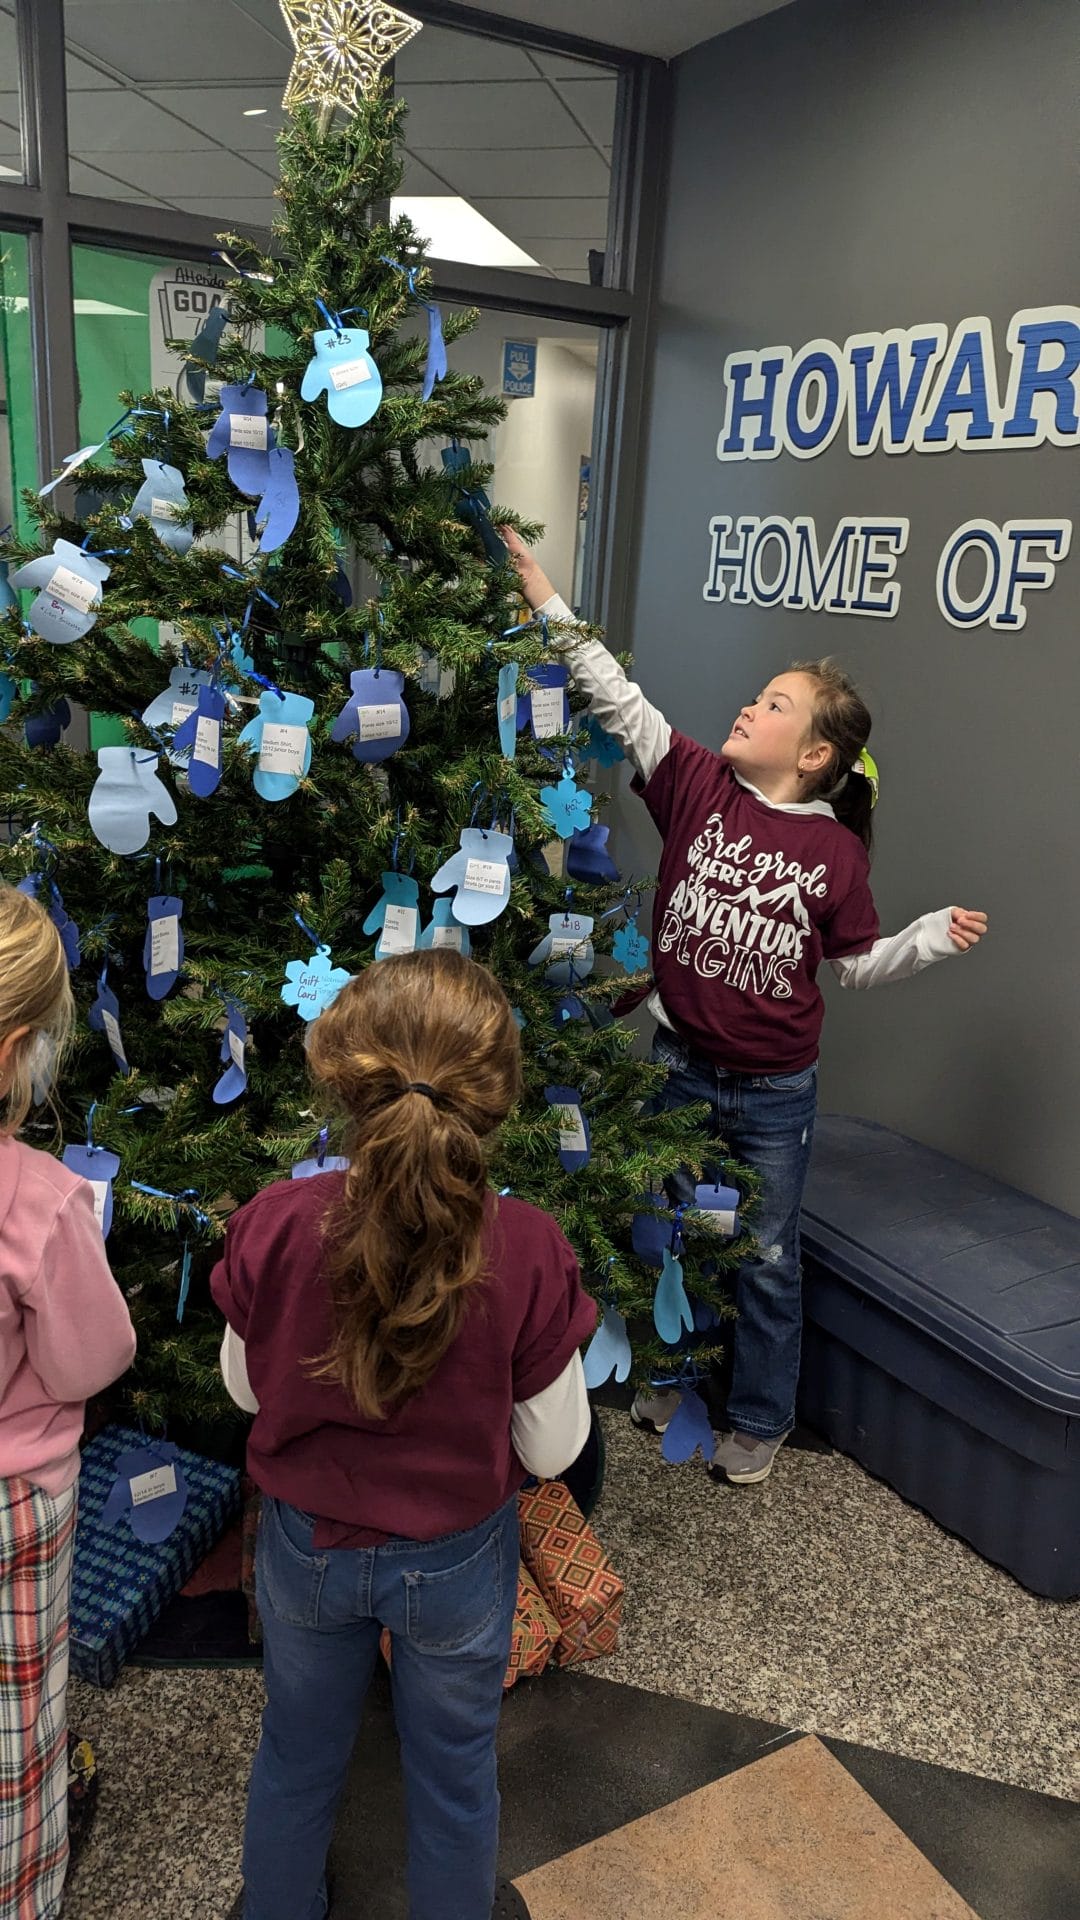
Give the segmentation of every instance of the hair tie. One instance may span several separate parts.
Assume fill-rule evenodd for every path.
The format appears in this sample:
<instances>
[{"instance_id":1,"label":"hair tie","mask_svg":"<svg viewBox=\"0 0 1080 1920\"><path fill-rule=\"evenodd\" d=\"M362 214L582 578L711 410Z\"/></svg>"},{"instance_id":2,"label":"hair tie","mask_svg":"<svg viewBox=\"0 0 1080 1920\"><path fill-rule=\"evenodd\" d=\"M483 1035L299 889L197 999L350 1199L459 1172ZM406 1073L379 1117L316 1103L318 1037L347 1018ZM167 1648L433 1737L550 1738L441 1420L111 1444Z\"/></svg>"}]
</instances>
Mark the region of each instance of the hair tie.
<instances>
[{"instance_id":1,"label":"hair tie","mask_svg":"<svg viewBox=\"0 0 1080 1920\"><path fill-rule=\"evenodd\" d=\"M879 773L877 764L864 747L849 771L859 774L867 780L871 788L871 807L876 806L879 793Z\"/></svg>"},{"instance_id":2,"label":"hair tie","mask_svg":"<svg viewBox=\"0 0 1080 1920\"><path fill-rule=\"evenodd\" d=\"M402 1094L412 1092L421 1094L438 1106L441 1102L437 1092L429 1083L417 1081L407 1084L402 1090Z\"/></svg>"}]
</instances>

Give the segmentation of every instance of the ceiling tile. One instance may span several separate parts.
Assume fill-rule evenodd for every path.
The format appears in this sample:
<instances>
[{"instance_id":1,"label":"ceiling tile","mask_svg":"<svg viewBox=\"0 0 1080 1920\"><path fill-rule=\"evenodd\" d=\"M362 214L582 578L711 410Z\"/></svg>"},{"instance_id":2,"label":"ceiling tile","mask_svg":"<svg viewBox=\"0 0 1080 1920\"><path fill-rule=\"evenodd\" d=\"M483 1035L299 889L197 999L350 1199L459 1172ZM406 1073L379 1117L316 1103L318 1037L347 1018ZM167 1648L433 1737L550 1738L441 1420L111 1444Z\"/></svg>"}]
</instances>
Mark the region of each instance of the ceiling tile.
<instances>
[{"instance_id":1,"label":"ceiling tile","mask_svg":"<svg viewBox=\"0 0 1080 1920\"><path fill-rule=\"evenodd\" d=\"M127 181L73 159L70 165L70 189L72 193L125 201L155 200L155 196L146 193L135 188Z\"/></svg>"},{"instance_id":2,"label":"ceiling tile","mask_svg":"<svg viewBox=\"0 0 1080 1920\"><path fill-rule=\"evenodd\" d=\"M93 54L137 83L149 84L180 80L285 80L290 62L289 50L263 27L225 0L79 0L69 3L67 11L67 42L72 51Z\"/></svg>"},{"instance_id":3,"label":"ceiling tile","mask_svg":"<svg viewBox=\"0 0 1080 1920\"><path fill-rule=\"evenodd\" d=\"M553 54L542 50L530 49L529 57L544 75L551 78L606 79L611 76L611 69L594 63L559 54Z\"/></svg>"},{"instance_id":4,"label":"ceiling tile","mask_svg":"<svg viewBox=\"0 0 1080 1920\"><path fill-rule=\"evenodd\" d=\"M414 155L407 153L404 178L400 192L405 195L436 195L448 191L448 183L445 177L433 171Z\"/></svg>"},{"instance_id":5,"label":"ceiling tile","mask_svg":"<svg viewBox=\"0 0 1080 1920\"><path fill-rule=\"evenodd\" d=\"M107 171L130 181L133 186L154 196L177 202L188 196L225 202L241 197L272 195L273 183L241 157L220 149L190 152L173 151L111 152L107 159Z\"/></svg>"},{"instance_id":6,"label":"ceiling tile","mask_svg":"<svg viewBox=\"0 0 1080 1920\"><path fill-rule=\"evenodd\" d=\"M181 149L207 149L213 144L205 135L186 126L137 93L122 89L108 93L81 93L70 96L68 103L71 152L82 157L98 152L177 151Z\"/></svg>"},{"instance_id":7,"label":"ceiling tile","mask_svg":"<svg viewBox=\"0 0 1080 1920\"><path fill-rule=\"evenodd\" d=\"M66 85L69 93L79 91L115 89L120 83L84 60L79 59L69 52L66 56Z\"/></svg>"},{"instance_id":8,"label":"ceiling tile","mask_svg":"<svg viewBox=\"0 0 1080 1920\"><path fill-rule=\"evenodd\" d=\"M526 52L516 45L430 24L404 48L395 63L395 76L406 90L415 82L475 81L535 78L535 71Z\"/></svg>"},{"instance_id":9,"label":"ceiling tile","mask_svg":"<svg viewBox=\"0 0 1080 1920\"><path fill-rule=\"evenodd\" d=\"M559 95L578 121L596 143L607 148L612 142L618 81L612 80L567 80L558 82Z\"/></svg>"},{"instance_id":10,"label":"ceiling tile","mask_svg":"<svg viewBox=\"0 0 1080 1920\"><path fill-rule=\"evenodd\" d=\"M547 83L538 80L515 83L493 82L412 85L405 94L409 104L407 134L410 146L417 151L440 149L475 150L483 148L564 147L582 144L582 135L569 114L562 109Z\"/></svg>"},{"instance_id":11,"label":"ceiling tile","mask_svg":"<svg viewBox=\"0 0 1080 1920\"><path fill-rule=\"evenodd\" d=\"M159 106L180 117L207 135L240 152L263 155L274 152L277 136L287 121L281 106L281 88L251 86L241 88L201 89L193 87L146 88L146 96ZM244 118L246 108L264 108L265 112L254 118Z\"/></svg>"},{"instance_id":12,"label":"ceiling tile","mask_svg":"<svg viewBox=\"0 0 1080 1920\"><path fill-rule=\"evenodd\" d=\"M591 147L577 146L569 148L519 149L494 153L487 151L422 151L419 157L469 199L496 188L503 197L608 196L610 172L603 159Z\"/></svg>"},{"instance_id":13,"label":"ceiling tile","mask_svg":"<svg viewBox=\"0 0 1080 1920\"><path fill-rule=\"evenodd\" d=\"M605 199L567 199L535 200L478 198L474 202L477 208L498 227L531 251L520 235L526 231L531 239L593 237L606 230L608 209Z\"/></svg>"},{"instance_id":14,"label":"ceiling tile","mask_svg":"<svg viewBox=\"0 0 1080 1920\"><path fill-rule=\"evenodd\" d=\"M231 225L243 233L252 229L267 230L280 207L279 203L269 195L262 199L245 197L223 200L205 199L178 193L175 204L183 210Z\"/></svg>"}]
</instances>

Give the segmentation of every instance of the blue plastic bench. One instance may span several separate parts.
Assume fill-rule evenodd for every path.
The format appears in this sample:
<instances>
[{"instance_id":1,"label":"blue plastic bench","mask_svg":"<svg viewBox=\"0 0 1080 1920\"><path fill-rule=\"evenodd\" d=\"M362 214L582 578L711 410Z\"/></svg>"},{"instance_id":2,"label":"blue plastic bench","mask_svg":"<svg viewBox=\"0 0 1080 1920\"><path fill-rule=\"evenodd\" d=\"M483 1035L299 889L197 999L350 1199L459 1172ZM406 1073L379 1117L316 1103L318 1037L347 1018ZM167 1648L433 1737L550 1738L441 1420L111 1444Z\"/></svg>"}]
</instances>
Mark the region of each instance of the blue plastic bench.
<instances>
[{"instance_id":1,"label":"blue plastic bench","mask_svg":"<svg viewBox=\"0 0 1080 1920\"><path fill-rule=\"evenodd\" d=\"M825 1115L818 1122L802 1218L805 1324L800 1410L807 1423L1035 1592L1058 1599L1080 1596L1080 1220L872 1122Z\"/></svg>"}]
</instances>

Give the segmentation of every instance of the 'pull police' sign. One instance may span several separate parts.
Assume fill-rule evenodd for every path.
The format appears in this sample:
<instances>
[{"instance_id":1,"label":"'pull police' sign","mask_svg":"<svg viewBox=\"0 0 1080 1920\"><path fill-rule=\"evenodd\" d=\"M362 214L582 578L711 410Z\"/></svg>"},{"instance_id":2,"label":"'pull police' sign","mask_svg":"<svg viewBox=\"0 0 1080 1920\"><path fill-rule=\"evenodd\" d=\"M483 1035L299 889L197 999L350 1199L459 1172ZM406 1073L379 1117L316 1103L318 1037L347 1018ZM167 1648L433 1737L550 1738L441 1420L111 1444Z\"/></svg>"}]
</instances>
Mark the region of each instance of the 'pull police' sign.
<instances>
[{"instance_id":1,"label":"'pull police' sign","mask_svg":"<svg viewBox=\"0 0 1080 1920\"><path fill-rule=\"evenodd\" d=\"M724 363L725 415L716 448L720 462L816 458L844 432L850 455L1003 451L1015 448L1080 445L1080 307L1043 307L1015 313L1006 330L1007 367L1000 383L991 322L984 317L968 318L951 330L942 323L853 335L842 345L820 338L795 351L783 346L732 353ZM705 599L889 618L898 612L903 583L894 577L911 525L904 517L845 516L822 545L813 518L717 516L709 523L712 542ZM1025 592L1053 585L1056 565L1070 553L1072 520L1047 517L1029 520L969 520L952 534L939 554L936 597L944 617L957 627L1022 628L1026 620ZM960 569L972 557L975 561L961 590Z\"/></svg>"}]
</instances>

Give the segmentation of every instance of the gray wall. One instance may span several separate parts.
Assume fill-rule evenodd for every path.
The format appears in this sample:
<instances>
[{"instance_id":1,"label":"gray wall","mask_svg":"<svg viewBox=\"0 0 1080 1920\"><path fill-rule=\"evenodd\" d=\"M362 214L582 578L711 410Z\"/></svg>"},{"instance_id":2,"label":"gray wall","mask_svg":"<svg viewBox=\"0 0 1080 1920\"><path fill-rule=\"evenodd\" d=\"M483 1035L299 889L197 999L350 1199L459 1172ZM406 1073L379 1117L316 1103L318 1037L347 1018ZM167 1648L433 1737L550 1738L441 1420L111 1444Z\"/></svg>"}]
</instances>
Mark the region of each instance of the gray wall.
<instances>
[{"instance_id":1,"label":"gray wall","mask_svg":"<svg viewBox=\"0 0 1080 1920\"><path fill-rule=\"evenodd\" d=\"M1075 0L804 0L694 52L679 63L647 461L639 504L639 564L632 635L639 679L675 723L715 747L724 738L737 703L797 657L834 651L856 676L876 716L872 745L883 770L874 884L884 930L895 930L925 910L954 902L989 911L993 933L982 949L876 994L843 994L828 973L822 1106L874 1117L1080 1213L1080 888L1080 526L1051 593L1032 594L1023 632L955 631L938 613L933 578L944 537L968 517L1080 516L1075 449L850 457L844 433L817 459L719 465L715 457L727 352L931 321L990 315L1003 369L1005 325L1017 308L1077 300L1080 217L1075 128L1080 12ZM822 537L844 513L907 514L912 524L899 617L888 622L703 602L711 514L814 513ZM621 816L641 860L656 857L641 807L628 799Z\"/></svg>"}]
</instances>

